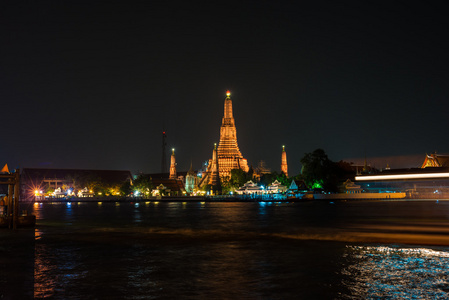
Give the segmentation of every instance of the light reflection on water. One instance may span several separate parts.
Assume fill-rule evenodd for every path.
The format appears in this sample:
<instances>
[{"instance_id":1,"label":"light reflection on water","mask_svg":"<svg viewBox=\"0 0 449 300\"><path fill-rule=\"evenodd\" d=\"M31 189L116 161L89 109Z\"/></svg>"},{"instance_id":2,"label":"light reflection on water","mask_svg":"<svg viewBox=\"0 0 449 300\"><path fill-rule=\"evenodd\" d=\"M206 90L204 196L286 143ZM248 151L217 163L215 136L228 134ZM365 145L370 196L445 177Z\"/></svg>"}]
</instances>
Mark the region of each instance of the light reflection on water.
<instances>
[{"instance_id":1,"label":"light reflection on water","mask_svg":"<svg viewBox=\"0 0 449 300\"><path fill-rule=\"evenodd\" d=\"M38 243L35 247L34 270L34 298L50 297L54 294L54 290L56 286L56 273L55 271L56 265L50 261L50 257L44 254L47 245ZM39 229L35 229L35 240L38 241L42 238L43 233Z\"/></svg>"},{"instance_id":2,"label":"light reflection on water","mask_svg":"<svg viewBox=\"0 0 449 300\"><path fill-rule=\"evenodd\" d=\"M449 290L449 253L446 251L441 251L424 248L408 248L384 246L348 246L348 251L345 256L352 263L343 269L342 274L346 275L351 278L346 280L346 284L350 291L351 296L355 298L376 299L387 297L391 299L447 299Z\"/></svg>"},{"instance_id":3,"label":"light reflection on water","mask_svg":"<svg viewBox=\"0 0 449 300\"><path fill-rule=\"evenodd\" d=\"M443 247L399 246L386 242L369 244L373 232L380 236L387 234L397 236L423 227L427 236L444 235L448 229L447 211L449 204L440 202L438 208L417 203L392 204L354 203L250 203L166 202L125 203L75 203L32 205L38 220L30 247L10 247L6 238L0 241L0 287L0 298L9 295L2 292L4 285L17 285L20 280L8 281L9 276L6 272L6 257L16 264L23 263L23 257L31 257L34 271L31 275L23 271L22 277L34 279L34 298L76 299L89 298L177 298L202 299L219 298L276 299L319 298L323 299L404 298L442 299L449 297L448 273L449 259L448 249ZM31 248L33 256L20 255Z\"/></svg>"}]
</instances>

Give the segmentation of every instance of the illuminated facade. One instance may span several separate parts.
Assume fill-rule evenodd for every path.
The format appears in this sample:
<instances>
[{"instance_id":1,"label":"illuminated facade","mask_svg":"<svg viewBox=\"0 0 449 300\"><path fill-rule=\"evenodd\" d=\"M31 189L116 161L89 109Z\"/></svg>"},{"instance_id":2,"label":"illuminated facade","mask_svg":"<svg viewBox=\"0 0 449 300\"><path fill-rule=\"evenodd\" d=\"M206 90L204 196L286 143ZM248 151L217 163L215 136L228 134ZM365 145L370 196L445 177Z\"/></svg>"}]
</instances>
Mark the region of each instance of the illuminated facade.
<instances>
[{"instance_id":1,"label":"illuminated facade","mask_svg":"<svg viewBox=\"0 0 449 300\"><path fill-rule=\"evenodd\" d=\"M355 179L364 191L375 193L386 193L390 192L401 193L405 193L407 198L418 199L449 199L449 155L440 155L435 153L426 156L421 168L397 169L392 169L388 168L378 173L357 175Z\"/></svg>"},{"instance_id":2,"label":"illuminated facade","mask_svg":"<svg viewBox=\"0 0 449 300\"><path fill-rule=\"evenodd\" d=\"M176 160L175 156L174 149L172 149L171 162L170 168L170 172L169 179L175 179L177 178L176 169Z\"/></svg>"},{"instance_id":3,"label":"illuminated facade","mask_svg":"<svg viewBox=\"0 0 449 300\"><path fill-rule=\"evenodd\" d=\"M208 169L210 170L209 183L211 185L217 185L219 182L219 172L217 154L217 146L218 145L214 144L212 159L209 164L210 168Z\"/></svg>"},{"instance_id":4,"label":"illuminated facade","mask_svg":"<svg viewBox=\"0 0 449 300\"><path fill-rule=\"evenodd\" d=\"M285 147L284 145L282 150L281 167L281 172L283 172L288 178L288 172L287 157L285 149Z\"/></svg>"},{"instance_id":5,"label":"illuminated facade","mask_svg":"<svg viewBox=\"0 0 449 300\"><path fill-rule=\"evenodd\" d=\"M435 154L426 155L425 159L421 168L434 167L449 167L449 155L441 155L434 153Z\"/></svg>"},{"instance_id":6,"label":"illuminated facade","mask_svg":"<svg viewBox=\"0 0 449 300\"><path fill-rule=\"evenodd\" d=\"M386 193L388 192L405 193L407 198L422 199L449 199L449 168L445 167L428 167L424 168L399 169L391 170L385 170L379 173L375 174L359 175L355 177L357 184L359 184L364 191L375 193Z\"/></svg>"},{"instance_id":7,"label":"illuminated facade","mask_svg":"<svg viewBox=\"0 0 449 300\"><path fill-rule=\"evenodd\" d=\"M278 180L275 180L267 189L268 193L282 193L286 192L288 188L280 183Z\"/></svg>"},{"instance_id":8,"label":"illuminated facade","mask_svg":"<svg viewBox=\"0 0 449 300\"><path fill-rule=\"evenodd\" d=\"M186 175L185 184L185 189L188 193L192 193L194 191L195 187L195 180L196 178L194 170L193 172L193 168L192 163L190 167L190 168Z\"/></svg>"},{"instance_id":9,"label":"illuminated facade","mask_svg":"<svg viewBox=\"0 0 449 300\"><path fill-rule=\"evenodd\" d=\"M244 194L263 194L264 191L262 187L260 186L259 186L252 181L249 181L246 183L236 191L236 193L241 195Z\"/></svg>"},{"instance_id":10,"label":"illuminated facade","mask_svg":"<svg viewBox=\"0 0 449 300\"><path fill-rule=\"evenodd\" d=\"M243 158L237 143L237 136L236 132L235 121L233 117L232 102L229 91L227 91L224 106L224 116L222 120L222 125L220 131L220 141L217 150L218 171L220 179L227 177L229 177L232 169L241 169L247 173L249 170L247 160Z\"/></svg>"},{"instance_id":11,"label":"illuminated facade","mask_svg":"<svg viewBox=\"0 0 449 300\"><path fill-rule=\"evenodd\" d=\"M106 195L117 195L121 186L126 182L131 184L133 176L130 171L116 170L94 170L72 169L52 169L30 168L23 168L21 176L21 196L24 199L30 199L36 197L36 190L40 196L43 196L41 190L47 196L51 198L64 197L70 195L74 196L79 194L83 197L90 197L96 187L102 187L95 194L100 197L104 191Z\"/></svg>"}]
</instances>

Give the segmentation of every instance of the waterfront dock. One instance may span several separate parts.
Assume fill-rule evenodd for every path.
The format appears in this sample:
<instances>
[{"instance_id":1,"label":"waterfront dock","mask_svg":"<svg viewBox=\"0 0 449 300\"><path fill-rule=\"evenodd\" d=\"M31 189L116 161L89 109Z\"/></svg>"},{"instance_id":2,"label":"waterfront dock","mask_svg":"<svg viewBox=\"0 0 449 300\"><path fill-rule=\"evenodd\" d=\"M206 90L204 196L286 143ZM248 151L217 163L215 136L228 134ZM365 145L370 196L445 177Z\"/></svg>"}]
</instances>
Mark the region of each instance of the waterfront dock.
<instances>
[{"instance_id":1,"label":"waterfront dock","mask_svg":"<svg viewBox=\"0 0 449 300\"><path fill-rule=\"evenodd\" d=\"M0 201L0 227L3 227L12 229L16 229L19 227L23 227L34 226L36 218L32 215L28 215L24 210L19 214L20 181L20 170L18 169L13 173L7 172L0 174L0 185L8 185L8 193L6 197Z\"/></svg>"}]
</instances>

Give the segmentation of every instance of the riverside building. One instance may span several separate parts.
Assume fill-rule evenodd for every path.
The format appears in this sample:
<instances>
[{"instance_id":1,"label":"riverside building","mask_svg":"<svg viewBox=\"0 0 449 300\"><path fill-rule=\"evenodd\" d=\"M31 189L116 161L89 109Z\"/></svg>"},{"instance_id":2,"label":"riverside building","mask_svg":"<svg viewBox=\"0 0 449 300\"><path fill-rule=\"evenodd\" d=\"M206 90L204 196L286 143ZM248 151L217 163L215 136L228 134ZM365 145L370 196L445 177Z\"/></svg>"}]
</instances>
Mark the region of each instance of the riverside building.
<instances>
[{"instance_id":1,"label":"riverside building","mask_svg":"<svg viewBox=\"0 0 449 300\"><path fill-rule=\"evenodd\" d=\"M423 199L449 199L449 155L430 154L426 156L421 168L397 169L388 169L378 173L370 174L363 174L355 177L357 184L361 185L362 189L368 192L377 193L399 192L406 193L408 198Z\"/></svg>"}]
</instances>

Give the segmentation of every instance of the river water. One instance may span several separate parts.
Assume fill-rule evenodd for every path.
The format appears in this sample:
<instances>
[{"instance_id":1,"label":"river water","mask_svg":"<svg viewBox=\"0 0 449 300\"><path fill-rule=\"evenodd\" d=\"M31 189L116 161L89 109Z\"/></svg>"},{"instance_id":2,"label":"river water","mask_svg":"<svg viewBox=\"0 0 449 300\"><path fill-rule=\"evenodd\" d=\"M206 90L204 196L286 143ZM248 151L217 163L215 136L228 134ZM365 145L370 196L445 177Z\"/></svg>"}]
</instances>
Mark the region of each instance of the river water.
<instances>
[{"instance_id":1,"label":"river water","mask_svg":"<svg viewBox=\"0 0 449 300\"><path fill-rule=\"evenodd\" d=\"M355 201L288 203L149 202L129 203L57 203L31 204L28 209L38 217L36 229L0 230L0 299L25 299L40 298L63 299L359 299L445 299L449 298L449 201L427 201Z\"/></svg>"}]
</instances>

